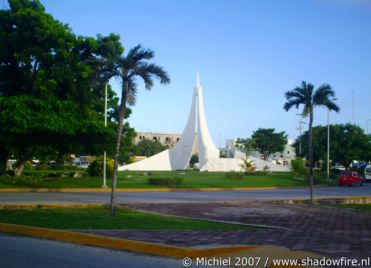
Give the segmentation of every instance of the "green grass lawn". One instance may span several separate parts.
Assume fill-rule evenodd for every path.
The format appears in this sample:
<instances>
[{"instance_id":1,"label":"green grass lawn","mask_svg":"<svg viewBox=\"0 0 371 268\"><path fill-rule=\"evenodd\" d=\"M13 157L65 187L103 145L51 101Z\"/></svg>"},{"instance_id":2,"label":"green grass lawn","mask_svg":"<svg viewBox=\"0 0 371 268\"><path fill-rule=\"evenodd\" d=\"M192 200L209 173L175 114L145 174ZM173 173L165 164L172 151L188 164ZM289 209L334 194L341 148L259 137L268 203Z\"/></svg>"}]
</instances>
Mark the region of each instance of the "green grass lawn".
<instances>
[{"instance_id":1,"label":"green grass lawn","mask_svg":"<svg viewBox=\"0 0 371 268\"><path fill-rule=\"evenodd\" d=\"M0 222L5 223L21 224L23 225L61 229L124 229L147 230L210 230L217 231L240 230L257 230L258 228L242 225L233 225L200 220L191 220L167 216L162 216L139 212L134 210L118 209L115 217L109 216L109 207L104 206L100 207L72 208L14 209L0 209Z\"/></svg>"},{"instance_id":2,"label":"green grass lawn","mask_svg":"<svg viewBox=\"0 0 371 268\"><path fill-rule=\"evenodd\" d=\"M340 208L348 208L358 210L371 212L371 204L338 204L334 205L330 205L332 206Z\"/></svg>"},{"instance_id":3,"label":"green grass lawn","mask_svg":"<svg viewBox=\"0 0 371 268\"><path fill-rule=\"evenodd\" d=\"M224 172L172 171L155 171L150 175L143 175L143 172L127 171L119 173L117 188L149 188L169 188L165 186L148 185L148 178L152 177L157 178L183 178L182 185L171 188L195 188L204 187L217 188L246 187L291 187L308 185L308 181L294 179L292 173L286 172L277 172L266 175L262 174L243 176L243 179L227 179ZM11 177L0 177L0 188L9 188L11 187L26 188L100 188L102 184L102 178L96 177L90 177L74 178L68 177L44 178L50 173L61 173L67 171L34 171L27 171L30 175L16 180L22 180L17 183L11 183ZM325 177L322 173L318 173L316 177L318 178L317 183L323 183ZM112 185L109 177L107 181L108 186ZM332 182L336 184L335 180Z\"/></svg>"}]
</instances>

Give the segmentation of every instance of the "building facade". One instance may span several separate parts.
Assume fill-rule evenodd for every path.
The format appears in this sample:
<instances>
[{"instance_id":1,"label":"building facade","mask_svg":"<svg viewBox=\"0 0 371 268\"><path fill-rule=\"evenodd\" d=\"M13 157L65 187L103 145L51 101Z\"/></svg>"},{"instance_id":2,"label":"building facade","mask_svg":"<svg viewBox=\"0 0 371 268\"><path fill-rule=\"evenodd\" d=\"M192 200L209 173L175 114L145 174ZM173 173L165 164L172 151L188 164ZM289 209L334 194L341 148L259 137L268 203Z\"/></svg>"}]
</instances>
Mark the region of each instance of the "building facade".
<instances>
[{"instance_id":1,"label":"building facade","mask_svg":"<svg viewBox=\"0 0 371 268\"><path fill-rule=\"evenodd\" d=\"M160 142L162 144L171 147L175 146L175 145L179 140L181 136L180 134L167 133L151 132L137 132L137 135L134 140L134 144L139 144L137 143L144 139L151 140L156 140Z\"/></svg>"},{"instance_id":2,"label":"building facade","mask_svg":"<svg viewBox=\"0 0 371 268\"><path fill-rule=\"evenodd\" d=\"M152 140L156 140L160 142L163 145L169 146L169 148L171 148L175 146L180 139L181 135L181 134L168 133L156 132L137 132L137 136L134 138L134 142L135 146L139 142L144 139ZM197 154L198 153L198 149L197 142L195 142L192 152L193 154ZM196 136L196 141L197 141L197 137Z\"/></svg>"}]
</instances>

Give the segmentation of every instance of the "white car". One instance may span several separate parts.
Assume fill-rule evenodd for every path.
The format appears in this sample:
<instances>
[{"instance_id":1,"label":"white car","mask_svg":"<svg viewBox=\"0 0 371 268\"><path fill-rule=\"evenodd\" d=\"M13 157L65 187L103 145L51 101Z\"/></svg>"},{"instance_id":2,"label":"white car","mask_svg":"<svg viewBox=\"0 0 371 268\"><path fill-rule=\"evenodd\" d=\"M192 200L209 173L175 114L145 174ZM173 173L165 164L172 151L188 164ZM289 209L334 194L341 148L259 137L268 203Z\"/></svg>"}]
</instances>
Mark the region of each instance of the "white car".
<instances>
[{"instance_id":1,"label":"white car","mask_svg":"<svg viewBox=\"0 0 371 268\"><path fill-rule=\"evenodd\" d=\"M86 169L89 167L89 163L80 163L78 166L79 168Z\"/></svg>"},{"instance_id":2,"label":"white car","mask_svg":"<svg viewBox=\"0 0 371 268\"><path fill-rule=\"evenodd\" d=\"M335 170L344 171L347 169L342 165L335 165L333 168Z\"/></svg>"}]
</instances>

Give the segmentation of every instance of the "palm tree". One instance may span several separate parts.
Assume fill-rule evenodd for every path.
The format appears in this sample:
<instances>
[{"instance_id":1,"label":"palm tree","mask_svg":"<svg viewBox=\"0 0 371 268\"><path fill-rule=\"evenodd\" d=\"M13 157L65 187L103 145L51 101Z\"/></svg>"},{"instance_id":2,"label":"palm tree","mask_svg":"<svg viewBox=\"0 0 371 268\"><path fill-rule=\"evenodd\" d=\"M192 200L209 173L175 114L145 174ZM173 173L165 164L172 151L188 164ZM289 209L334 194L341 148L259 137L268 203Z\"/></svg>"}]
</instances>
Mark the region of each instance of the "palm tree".
<instances>
[{"instance_id":1,"label":"palm tree","mask_svg":"<svg viewBox=\"0 0 371 268\"><path fill-rule=\"evenodd\" d=\"M131 49L126 56L122 56L114 62L114 66L109 68L111 71L110 77L118 77L121 81L122 90L121 101L118 113L118 124L115 142L114 167L114 172L112 180L111 201L111 214L115 216L116 196L116 189L118 169L118 164L120 149L120 144L123 127L123 122L126 111L127 105L131 106L136 104L137 88L136 79L137 77L141 78L144 82L146 90L150 90L153 86L153 77L159 80L161 84L169 84L170 79L167 73L163 68L148 62L150 60L154 57L154 52L151 50L142 48L139 44L137 46Z\"/></svg>"},{"instance_id":2,"label":"palm tree","mask_svg":"<svg viewBox=\"0 0 371 268\"><path fill-rule=\"evenodd\" d=\"M314 87L312 84L302 81L301 86L295 88L291 91L286 92L285 94L287 101L284 105L284 109L287 111L295 106L297 110L301 104L304 106L302 112L302 116L309 116L308 139L309 172L310 180L310 196L311 204L314 204L313 193L313 185L314 181L313 174L313 134L312 129L314 109L315 106L323 106L330 110L335 110L333 111L339 112L339 108L334 102L335 94L330 85L326 84L322 85L314 91Z\"/></svg>"},{"instance_id":3,"label":"palm tree","mask_svg":"<svg viewBox=\"0 0 371 268\"><path fill-rule=\"evenodd\" d=\"M256 169L254 162L254 161L248 159L246 154L246 158L242 159L240 160L242 160L242 164L239 166L241 166L241 170L244 170L245 174L246 175L254 173L254 172Z\"/></svg>"}]
</instances>

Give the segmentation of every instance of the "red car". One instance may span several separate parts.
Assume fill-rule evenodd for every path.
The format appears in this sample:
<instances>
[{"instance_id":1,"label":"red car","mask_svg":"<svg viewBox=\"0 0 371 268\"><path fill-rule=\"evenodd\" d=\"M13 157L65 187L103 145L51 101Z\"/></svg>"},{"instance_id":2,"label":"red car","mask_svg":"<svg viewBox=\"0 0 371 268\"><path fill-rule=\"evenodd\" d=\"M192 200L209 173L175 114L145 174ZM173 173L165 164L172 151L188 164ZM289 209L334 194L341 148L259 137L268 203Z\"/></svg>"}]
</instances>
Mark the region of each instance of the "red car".
<instances>
[{"instance_id":1,"label":"red car","mask_svg":"<svg viewBox=\"0 0 371 268\"><path fill-rule=\"evenodd\" d=\"M342 171L338 180L339 187L340 186L345 186L343 185L352 186L363 186L364 179L358 175L358 173L354 171Z\"/></svg>"}]
</instances>

